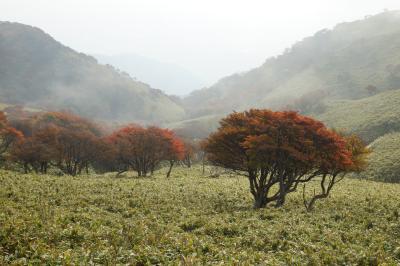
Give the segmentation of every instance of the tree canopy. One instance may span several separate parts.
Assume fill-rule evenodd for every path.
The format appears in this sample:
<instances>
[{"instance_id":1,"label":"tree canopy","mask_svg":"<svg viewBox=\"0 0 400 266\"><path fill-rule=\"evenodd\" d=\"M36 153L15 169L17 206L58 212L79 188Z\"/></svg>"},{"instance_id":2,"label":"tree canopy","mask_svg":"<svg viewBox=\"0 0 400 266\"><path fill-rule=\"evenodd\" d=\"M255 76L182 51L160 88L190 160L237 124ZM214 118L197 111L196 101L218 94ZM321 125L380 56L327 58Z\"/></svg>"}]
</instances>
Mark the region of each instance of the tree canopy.
<instances>
[{"instance_id":1,"label":"tree canopy","mask_svg":"<svg viewBox=\"0 0 400 266\"><path fill-rule=\"evenodd\" d=\"M274 201L276 206L283 206L287 194L296 190L299 184L305 183L319 176L334 176L354 170L365 161L357 157L353 153L344 137L334 131L327 129L324 124L312 118L290 111L275 112L267 110L252 109L248 111L233 113L221 120L219 129L204 142L203 146L208 155L208 160L213 164L230 169L248 177L250 184L250 190L255 200L254 207L258 208L263 207ZM275 185L279 188L273 193L271 189Z\"/></svg>"},{"instance_id":2,"label":"tree canopy","mask_svg":"<svg viewBox=\"0 0 400 266\"><path fill-rule=\"evenodd\" d=\"M167 175L168 177L174 161L183 159L184 155L184 144L173 132L167 129L163 129L156 127L151 127L145 128L135 125L131 125L122 128L116 131L107 138L108 143L112 145L113 152L109 153L115 157L108 160L114 161L120 168L120 172L127 171L129 168L135 170L139 176L146 176L149 172L152 173L159 165L163 161L170 161L171 167Z\"/></svg>"},{"instance_id":3,"label":"tree canopy","mask_svg":"<svg viewBox=\"0 0 400 266\"><path fill-rule=\"evenodd\" d=\"M3 112L0 111L0 155L4 154L10 147L13 144L21 138L22 138L23 134L21 132L10 125L6 116Z\"/></svg>"}]
</instances>

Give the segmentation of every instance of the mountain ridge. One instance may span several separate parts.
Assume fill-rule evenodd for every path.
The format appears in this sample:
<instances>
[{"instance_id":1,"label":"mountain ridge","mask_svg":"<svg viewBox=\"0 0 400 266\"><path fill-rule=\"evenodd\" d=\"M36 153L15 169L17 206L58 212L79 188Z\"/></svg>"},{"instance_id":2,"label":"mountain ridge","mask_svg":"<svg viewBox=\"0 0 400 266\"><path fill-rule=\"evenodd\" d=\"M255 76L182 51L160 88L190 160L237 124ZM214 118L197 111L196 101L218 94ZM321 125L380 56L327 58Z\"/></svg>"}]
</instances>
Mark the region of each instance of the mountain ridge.
<instances>
[{"instance_id":1,"label":"mountain ridge","mask_svg":"<svg viewBox=\"0 0 400 266\"><path fill-rule=\"evenodd\" d=\"M397 62L400 58L400 11L387 11L364 19L351 22L340 23L331 30L324 29L296 43L279 56L268 58L263 65L246 72L225 77L211 87L192 92L189 96L183 99L183 104L191 118L214 114L228 113L233 110L239 111L253 107L279 109L305 95L322 89L327 92L327 99L355 99L368 96L365 88L370 85L376 86L381 91L400 87L400 66Z\"/></svg>"},{"instance_id":2,"label":"mountain ridge","mask_svg":"<svg viewBox=\"0 0 400 266\"><path fill-rule=\"evenodd\" d=\"M26 105L51 109L68 109L86 117L107 120L115 120L123 122L156 123L182 119L185 113L183 108L160 90L154 89L142 82L134 80L128 75L109 66L99 64L95 58L66 47L39 28L13 22L0 22L0 78L0 96L1 102Z\"/></svg>"}]
</instances>

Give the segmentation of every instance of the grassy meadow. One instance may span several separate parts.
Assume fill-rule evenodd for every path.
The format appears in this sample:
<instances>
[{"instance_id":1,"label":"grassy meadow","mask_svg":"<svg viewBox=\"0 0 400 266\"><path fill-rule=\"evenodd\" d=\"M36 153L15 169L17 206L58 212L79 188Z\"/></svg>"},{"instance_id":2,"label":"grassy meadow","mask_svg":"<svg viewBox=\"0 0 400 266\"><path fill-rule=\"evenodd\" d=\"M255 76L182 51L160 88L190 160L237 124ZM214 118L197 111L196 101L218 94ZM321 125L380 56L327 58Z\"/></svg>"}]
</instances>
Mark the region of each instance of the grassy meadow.
<instances>
[{"instance_id":1,"label":"grassy meadow","mask_svg":"<svg viewBox=\"0 0 400 266\"><path fill-rule=\"evenodd\" d=\"M182 265L202 265L206 264L245 265L257 264L268 265L319 265L323 264L340 265L399 265L400 258L400 185L348 178L335 187L330 198L317 203L313 212L307 214L302 204L302 189L290 195L287 204L282 208L252 209L252 200L246 179L235 176L223 176L212 178L201 175L200 167L195 169L177 168L169 179L165 178L163 170L148 178L138 178L131 176L116 178L112 175L96 175L75 177L27 175L4 171L0 171L0 264L25 265L118 264L141 265L157 264ZM307 192L310 196L314 188L308 186Z\"/></svg>"}]
</instances>

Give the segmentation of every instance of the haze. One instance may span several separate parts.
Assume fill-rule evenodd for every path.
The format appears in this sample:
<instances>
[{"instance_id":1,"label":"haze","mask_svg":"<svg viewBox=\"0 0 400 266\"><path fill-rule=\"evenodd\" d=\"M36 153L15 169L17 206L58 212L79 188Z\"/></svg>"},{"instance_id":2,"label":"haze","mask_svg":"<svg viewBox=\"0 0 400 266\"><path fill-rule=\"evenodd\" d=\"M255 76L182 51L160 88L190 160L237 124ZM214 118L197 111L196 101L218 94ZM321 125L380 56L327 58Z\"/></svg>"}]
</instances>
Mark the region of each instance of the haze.
<instances>
[{"instance_id":1,"label":"haze","mask_svg":"<svg viewBox=\"0 0 400 266\"><path fill-rule=\"evenodd\" d=\"M365 16L375 14L384 10L400 9L400 2L395 0L369 1L354 0L326 1L317 0L301 1L224 1L181 1L177 0L163 1L132 1L116 0L112 1L42 0L35 1L27 0L2 0L0 4L0 20L19 22L39 27L61 42L78 51L90 54L111 55L138 55L161 62L176 65L189 71L201 81L183 91L174 91L174 88L163 88L167 93L186 94L192 90L211 85L221 77L252 68L262 64L267 58L278 54L295 42L324 28L330 28L341 22L361 19Z\"/></svg>"}]
</instances>

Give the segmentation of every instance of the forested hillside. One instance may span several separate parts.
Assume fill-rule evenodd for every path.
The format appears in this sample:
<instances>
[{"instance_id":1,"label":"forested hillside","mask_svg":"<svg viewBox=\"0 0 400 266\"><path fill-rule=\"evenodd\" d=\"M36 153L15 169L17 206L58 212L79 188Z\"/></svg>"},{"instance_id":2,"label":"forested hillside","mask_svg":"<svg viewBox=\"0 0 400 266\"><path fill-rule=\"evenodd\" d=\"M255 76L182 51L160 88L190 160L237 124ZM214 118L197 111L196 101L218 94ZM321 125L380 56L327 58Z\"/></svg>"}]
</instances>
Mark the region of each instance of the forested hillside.
<instances>
[{"instance_id":1,"label":"forested hillside","mask_svg":"<svg viewBox=\"0 0 400 266\"><path fill-rule=\"evenodd\" d=\"M197 117L205 115L225 113L235 110L239 111L251 107L260 107L281 108L291 104L303 96L311 97L315 96L320 100L345 99L355 99L369 96L372 91L378 92L400 87L400 12L386 12L358 21L339 24L331 30L321 30L313 36L304 39L285 51L282 55L268 59L263 65L248 72L233 75L222 79L212 87L194 92L183 101L191 117ZM375 89L367 90L368 86Z\"/></svg>"},{"instance_id":2,"label":"forested hillside","mask_svg":"<svg viewBox=\"0 0 400 266\"><path fill-rule=\"evenodd\" d=\"M118 71L112 67L98 64L94 58L75 51L62 45L40 29L18 23L0 22L0 103L22 104L47 109L67 109L85 116L98 119L131 122L155 123L181 119L184 115L184 109L159 90L153 89L141 82L135 80L126 74Z\"/></svg>"}]
</instances>

